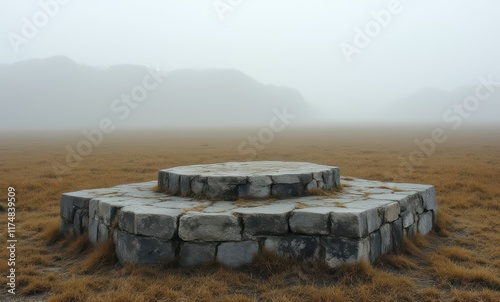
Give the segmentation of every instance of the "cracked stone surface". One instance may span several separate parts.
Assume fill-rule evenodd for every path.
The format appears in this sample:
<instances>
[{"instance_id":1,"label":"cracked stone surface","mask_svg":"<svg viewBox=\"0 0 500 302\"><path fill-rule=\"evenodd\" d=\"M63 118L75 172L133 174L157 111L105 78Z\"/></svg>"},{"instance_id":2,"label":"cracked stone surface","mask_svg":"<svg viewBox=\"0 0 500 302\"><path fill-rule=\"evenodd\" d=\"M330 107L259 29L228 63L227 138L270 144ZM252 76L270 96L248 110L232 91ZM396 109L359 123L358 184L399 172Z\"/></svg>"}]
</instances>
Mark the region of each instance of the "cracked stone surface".
<instances>
[{"instance_id":1,"label":"cracked stone surface","mask_svg":"<svg viewBox=\"0 0 500 302\"><path fill-rule=\"evenodd\" d=\"M63 194L61 198L61 217L60 232L65 233L88 234L94 245L113 237L118 257L122 263L155 264L173 261L185 266L195 266L215 261L233 268L251 263L260 250L266 249L276 253L303 259L312 258L333 266L365 260L374 261L382 255L399 250L405 236L412 238L418 233L425 235L432 231L436 223L437 209L436 191L432 185L379 182L340 176L338 169L334 167L302 163L257 162L255 170L258 174L248 175L249 167L241 168L251 163L231 163L214 165L215 169L200 169L208 165L181 167L160 171L158 181L121 185L109 188L76 191ZM308 188L336 188L342 181L342 187L319 195L306 195ZM160 182L166 192L160 192L157 186ZM238 197L238 201L227 200L227 196ZM280 193L273 197L273 190Z\"/></svg>"}]
</instances>

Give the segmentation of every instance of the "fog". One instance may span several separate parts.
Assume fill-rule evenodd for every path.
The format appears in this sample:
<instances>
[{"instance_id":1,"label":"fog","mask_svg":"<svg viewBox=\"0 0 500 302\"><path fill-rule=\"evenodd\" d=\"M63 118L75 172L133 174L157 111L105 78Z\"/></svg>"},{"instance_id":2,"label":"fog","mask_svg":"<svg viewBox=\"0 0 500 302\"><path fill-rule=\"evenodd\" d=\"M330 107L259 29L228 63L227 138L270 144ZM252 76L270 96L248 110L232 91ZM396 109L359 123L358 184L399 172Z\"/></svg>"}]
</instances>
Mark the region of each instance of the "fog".
<instances>
[{"instance_id":1,"label":"fog","mask_svg":"<svg viewBox=\"0 0 500 302\"><path fill-rule=\"evenodd\" d=\"M37 0L33 1L1 1L0 20L1 35L0 44L0 88L2 106L0 130L25 129L64 129L93 126L104 118L119 119L125 114L113 111L113 102L143 83L145 76L154 69L166 76L161 88L150 92L145 102L122 123L121 127L232 126L262 125L284 108L295 111L297 124L350 123L368 125L375 123L403 124L408 123L459 125L464 124L497 123L500 110L500 38L498 34L500 3L494 0L460 1L385 1L225 0L75 1Z\"/></svg>"}]
</instances>

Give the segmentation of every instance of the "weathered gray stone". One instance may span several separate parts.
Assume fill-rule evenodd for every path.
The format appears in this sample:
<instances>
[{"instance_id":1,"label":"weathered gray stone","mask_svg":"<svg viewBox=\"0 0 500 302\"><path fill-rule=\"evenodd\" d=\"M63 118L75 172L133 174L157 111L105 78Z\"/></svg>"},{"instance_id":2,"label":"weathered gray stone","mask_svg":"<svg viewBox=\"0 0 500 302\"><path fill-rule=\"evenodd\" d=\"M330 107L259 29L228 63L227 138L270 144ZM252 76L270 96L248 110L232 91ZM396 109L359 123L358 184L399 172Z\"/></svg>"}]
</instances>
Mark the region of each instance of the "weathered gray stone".
<instances>
[{"instance_id":1,"label":"weathered gray stone","mask_svg":"<svg viewBox=\"0 0 500 302\"><path fill-rule=\"evenodd\" d=\"M152 206L133 206L121 209L125 213L130 212L132 217L130 222L133 222L132 233L147 236L155 237L167 240L171 239L177 232L177 224L178 218L181 214L181 211L177 209L159 208ZM125 229L131 230L130 226Z\"/></svg>"},{"instance_id":2,"label":"weathered gray stone","mask_svg":"<svg viewBox=\"0 0 500 302\"><path fill-rule=\"evenodd\" d=\"M382 223L382 220L379 215L377 208L366 207L366 209L358 208L336 208L332 210L331 217L332 227L331 232L336 236L355 238L362 238L379 228Z\"/></svg>"},{"instance_id":3,"label":"weathered gray stone","mask_svg":"<svg viewBox=\"0 0 500 302\"><path fill-rule=\"evenodd\" d=\"M244 197L257 198L266 198L270 197L271 193L271 189L272 181L270 176L249 176L248 179L248 184L240 185L239 188L239 197L246 198Z\"/></svg>"},{"instance_id":4,"label":"weathered gray stone","mask_svg":"<svg viewBox=\"0 0 500 302\"><path fill-rule=\"evenodd\" d=\"M383 221L380 214L379 215L378 209L374 208L375 209L368 209L366 212L367 225L368 233L370 233L378 229L379 229L382 224Z\"/></svg>"},{"instance_id":5,"label":"weathered gray stone","mask_svg":"<svg viewBox=\"0 0 500 302\"><path fill-rule=\"evenodd\" d=\"M423 208L426 210L432 210L433 214L433 220L434 226L437 222L437 217L438 211L436 193L434 186L427 186L426 190L422 192L421 193L423 204Z\"/></svg>"},{"instance_id":6,"label":"weathered gray stone","mask_svg":"<svg viewBox=\"0 0 500 302\"><path fill-rule=\"evenodd\" d=\"M172 194L184 193L183 188L187 189L187 181L183 181L183 176L198 177L204 177L207 182L199 182L195 187L195 183L191 179L191 192L195 195L205 196L212 199L220 198L226 200L234 200L240 197L268 198L270 194L282 197L297 196L303 194L305 187L313 179L313 175L321 175L320 179L316 179L319 187L334 188L336 183L340 183L338 168L329 166L317 165L309 163L285 162L233 162L228 163L186 166L162 170L159 175L159 185L168 186L168 191ZM269 191L271 184L273 188ZM180 189L173 188L181 186ZM179 181L178 176L181 176Z\"/></svg>"},{"instance_id":7,"label":"weathered gray stone","mask_svg":"<svg viewBox=\"0 0 500 302\"><path fill-rule=\"evenodd\" d=\"M156 263L173 260L178 254L183 265L191 266L209 262L216 258L220 263L233 267L251 263L259 248L259 242L268 249L297 258L323 258L331 266L369 259L373 261L383 254L399 248L404 236L412 237L418 231L426 234L431 231L436 219L437 207L434 187L427 185L401 184L342 178L346 186L333 197L317 196L304 196L300 198L276 199L302 194L315 188L330 189L340 185L340 174L338 168L304 163L250 162L217 164L214 171L210 165L181 167L159 171L158 182L147 182L68 193L61 198L61 232L76 233L88 232L91 242L96 243L105 241L113 231L117 252L121 262L144 263ZM270 200L239 202L228 201L242 197L266 199ZM156 184L166 192L159 193L153 189ZM117 216L119 225L110 227Z\"/></svg>"},{"instance_id":8,"label":"weathered gray stone","mask_svg":"<svg viewBox=\"0 0 500 302\"><path fill-rule=\"evenodd\" d=\"M194 196L200 196L203 194L205 185L207 180L207 178L205 177L195 176L191 181L191 191Z\"/></svg>"},{"instance_id":9,"label":"weathered gray stone","mask_svg":"<svg viewBox=\"0 0 500 302\"><path fill-rule=\"evenodd\" d=\"M359 262L363 260L369 263L370 259L370 238L368 237L360 239L353 239L333 237L325 237L321 239L325 253L325 261L328 266L332 267L336 267L342 264L350 264Z\"/></svg>"},{"instance_id":10,"label":"weathered gray stone","mask_svg":"<svg viewBox=\"0 0 500 302\"><path fill-rule=\"evenodd\" d=\"M158 182L157 184L160 191L167 191L168 189L168 173L161 170L158 173Z\"/></svg>"},{"instance_id":11,"label":"weathered gray stone","mask_svg":"<svg viewBox=\"0 0 500 302\"><path fill-rule=\"evenodd\" d=\"M290 197L303 195L304 193L304 184L300 183L295 183L293 184L276 184L272 185L271 191L273 196L280 198Z\"/></svg>"},{"instance_id":12,"label":"weathered gray stone","mask_svg":"<svg viewBox=\"0 0 500 302\"><path fill-rule=\"evenodd\" d=\"M414 238L416 236L417 230L417 224L413 224L408 227L404 229L404 235L408 237L409 238Z\"/></svg>"},{"instance_id":13,"label":"weathered gray stone","mask_svg":"<svg viewBox=\"0 0 500 302\"><path fill-rule=\"evenodd\" d=\"M309 208L295 210L293 211L289 219L290 228L294 233L316 235L326 235L330 234L330 212L332 211L330 207L313 207Z\"/></svg>"},{"instance_id":14,"label":"weathered gray stone","mask_svg":"<svg viewBox=\"0 0 500 302\"><path fill-rule=\"evenodd\" d=\"M409 226L415 222L414 218L415 216L413 215L415 215L411 210L407 210L407 211L401 213L401 216L404 229L405 228Z\"/></svg>"},{"instance_id":15,"label":"weathered gray stone","mask_svg":"<svg viewBox=\"0 0 500 302\"><path fill-rule=\"evenodd\" d=\"M420 194L416 193L417 194L412 194L405 197L399 201L401 209L401 212L410 212L414 214L420 213L423 212L423 202L422 198Z\"/></svg>"},{"instance_id":16,"label":"weathered gray stone","mask_svg":"<svg viewBox=\"0 0 500 302\"><path fill-rule=\"evenodd\" d=\"M242 217L244 232L245 236L268 235L275 235L288 233L288 215L293 209L293 205L273 204L273 205L249 208L240 208L235 210L235 212Z\"/></svg>"},{"instance_id":17,"label":"weathered gray stone","mask_svg":"<svg viewBox=\"0 0 500 302\"><path fill-rule=\"evenodd\" d=\"M190 212L181 216L179 224L179 236L182 240L189 241L241 241L241 227L236 216L226 213L208 213Z\"/></svg>"},{"instance_id":18,"label":"weathered gray stone","mask_svg":"<svg viewBox=\"0 0 500 302\"><path fill-rule=\"evenodd\" d=\"M118 212L118 223L119 229L120 229L129 233L134 234L135 232L135 216L133 211L134 207L126 207L126 208Z\"/></svg>"},{"instance_id":19,"label":"weathered gray stone","mask_svg":"<svg viewBox=\"0 0 500 302\"><path fill-rule=\"evenodd\" d=\"M180 175L179 175L169 172L168 175L168 187L167 192L174 195L179 195L180 193Z\"/></svg>"},{"instance_id":20,"label":"weathered gray stone","mask_svg":"<svg viewBox=\"0 0 500 302\"><path fill-rule=\"evenodd\" d=\"M301 183L300 179L298 174L286 174L284 175L275 175L271 176L272 180L274 184L292 184Z\"/></svg>"},{"instance_id":21,"label":"weathered gray stone","mask_svg":"<svg viewBox=\"0 0 500 302\"><path fill-rule=\"evenodd\" d=\"M423 201L423 205L426 211L427 210L433 210L437 209L437 205L436 192L434 186L428 186L421 194Z\"/></svg>"},{"instance_id":22,"label":"weathered gray stone","mask_svg":"<svg viewBox=\"0 0 500 302\"><path fill-rule=\"evenodd\" d=\"M84 234L85 230L83 226L83 213L81 209L79 209L75 211L73 222L73 227L75 234L79 235Z\"/></svg>"},{"instance_id":23,"label":"weathered gray stone","mask_svg":"<svg viewBox=\"0 0 500 302\"><path fill-rule=\"evenodd\" d=\"M337 169L332 169L323 172L323 181L325 185L325 189L330 190L337 186L336 181L338 180L334 179L334 170L336 170Z\"/></svg>"},{"instance_id":24,"label":"weathered gray stone","mask_svg":"<svg viewBox=\"0 0 500 302\"><path fill-rule=\"evenodd\" d=\"M287 236L272 236L266 237L264 243L264 247L269 250L280 255L286 255L301 259L318 257L319 251L319 243L318 238L309 236L291 235Z\"/></svg>"},{"instance_id":25,"label":"weathered gray stone","mask_svg":"<svg viewBox=\"0 0 500 302\"><path fill-rule=\"evenodd\" d=\"M191 193L191 180L193 177L194 176L185 175L181 175L180 178L180 195L183 196L189 196Z\"/></svg>"},{"instance_id":26,"label":"weathered gray stone","mask_svg":"<svg viewBox=\"0 0 500 302\"><path fill-rule=\"evenodd\" d=\"M313 180L308 183L306 187L306 191L311 191L309 190L317 189L318 187L318 181L313 179Z\"/></svg>"},{"instance_id":27,"label":"weathered gray stone","mask_svg":"<svg viewBox=\"0 0 500 302\"><path fill-rule=\"evenodd\" d=\"M92 219L97 218L98 214L98 209L99 199L94 199L96 198L89 200L89 219Z\"/></svg>"},{"instance_id":28,"label":"weathered gray stone","mask_svg":"<svg viewBox=\"0 0 500 302\"><path fill-rule=\"evenodd\" d=\"M97 208L97 215L99 218L105 225L110 226L113 221L114 220L119 209L123 208L125 206L131 203L126 203L123 199L111 198L99 198L93 200L92 203L97 200L98 201Z\"/></svg>"},{"instance_id":29,"label":"weathered gray stone","mask_svg":"<svg viewBox=\"0 0 500 302\"><path fill-rule=\"evenodd\" d=\"M383 222L385 223L389 223L394 221L398 219L400 212L400 206L398 202L392 202L392 203L382 206L383 218L384 216Z\"/></svg>"},{"instance_id":30,"label":"weathered gray stone","mask_svg":"<svg viewBox=\"0 0 500 302\"><path fill-rule=\"evenodd\" d=\"M99 224L98 227L98 233L97 242L103 242L109 239L110 235L108 226L103 224Z\"/></svg>"},{"instance_id":31,"label":"weathered gray stone","mask_svg":"<svg viewBox=\"0 0 500 302\"><path fill-rule=\"evenodd\" d=\"M332 189L340 186L341 185L340 170L339 168L332 168L331 170L333 174L333 187Z\"/></svg>"},{"instance_id":32,"label":"weathered gray stone","mask_svg":"<svg viewBox=\"0 0 500 302\"><path fill-rule=\"evenodd\" d=\"M93 218L92 217L89 221L89 227L88 232L90 241L94 244L96 244L98 241L98 228L99 224L97 219Z\"/></svg>"},{"instance_id":33,"label":"weathered gray stone","mask_svg":"<svg viewBox=\"0 0 500 302\"><path fill-rule=\"evenodd\" d=\"M364 237L368 235L368 231L366 213L364 210L360 209L334 208L331 214L331 232L334 236L343 237L356 238L360 238Z\"/></svg>"},{"instance_id":34,"label":"weathered gray stone","mask_svg":"<svg viewBox=\"0 0 500 302\"><path fill-rule=\"evenodd\" d=\"M126 263L139 264L153 264L164 263L172 261L175 259L175 251L171 241L161 240L155 238L132 235L119 230L115 230L114 234L115 248L117 256L120 262L124 264Z\"/></svg>"},{"instance_id":35,"label":"weathered gray stone","mask_svg":"<svg viewBox=\"0 0 500 302\"><path fill-rule=\"evenodd\" d=\"M376 231L370 234L370 261L373 262L381 256L381 245L382 243L381 234L379 230ZM389 239L390 241L390 236Z\"/></svg>"},{"instance_id":36,"label":"weathered gray stone","mask_svg":"<svg viewBox=\"0 0 500 302\"><path fill-rule=\"evenodd\" d=\"M180 265L187 267L197 266L209 263L215 259L216 247L216 243L203 243L183 242L180 247L179 260Z\"/></svg>"},{"instance_id":37,"label":"weathered gray stone","mask_svg":"<svg viewBox=\"0 0 500 302\"><path fill-rule=\"evenodd\" d=\"M237 267L248 264L252 263L259 250L259 246L258 242L249 240L251 241L231 242L224 242L219 245L217 249L217 256L216 258L218 262L227 266L233 267Z\"/></svg>"},{"instance_id":38,"label":"weathered gray stone","mask_svg":"<svg viewBox=\"0 0 500 302\"><path fill-rule=\"evenodd\" d=\"M394 248L393 244L392 231L392 225L390 224L383 224L380 229L381 241L381 245L380 249L381 255L383 255L392 252Z\"/></svg>"},{"instance_id":39,"label":"weathered gray stone","mask_svg":"<svg viewBox=\"0 0 500 302\"><path fill-rule=\"evenodd\" d=\"M399 219L391 223L391 231L393 247L394 250L397 251L402 247L404 235L403 230L402 220L400 217Z\"/></svg>"},{"instance_id":40,"label":"weathered gray stone","mask_svg":"<svg viewBox=\"0 0 500 302\"><path fill-rule=\"evenodd\" d=\"M74 214L77 209L88 209L88 203L94 196L89 194L88 192L82 191L76 191L78 192L65 193L62 195L60 203L60 216L70 222L73 222Z\"/></svg>"},{"instance_id":41,"label":"weathered gray stone","mask_svg":"<svg viewBox=\"0 0 500 302\"><path fill-rule=\"evenodd\" d=\"M238 199L239 195L239 186L247 183L246 177L207 177L207 184L205 188L205 195L209 198L221 198L225 200L234 200Z\"/></svg>"},{"instance_id":42,"label":"weathered gray stone","mask_svg":"<svg viewBox=\"0 0 500 302\"><path fill-rule=\"evenodd\" d=\"M419 215L418 228L418 232L422 234L423 235L425 235L432 231L433 226L433 222L432 211L428 211Z\"/></svg>"}]
</instances>

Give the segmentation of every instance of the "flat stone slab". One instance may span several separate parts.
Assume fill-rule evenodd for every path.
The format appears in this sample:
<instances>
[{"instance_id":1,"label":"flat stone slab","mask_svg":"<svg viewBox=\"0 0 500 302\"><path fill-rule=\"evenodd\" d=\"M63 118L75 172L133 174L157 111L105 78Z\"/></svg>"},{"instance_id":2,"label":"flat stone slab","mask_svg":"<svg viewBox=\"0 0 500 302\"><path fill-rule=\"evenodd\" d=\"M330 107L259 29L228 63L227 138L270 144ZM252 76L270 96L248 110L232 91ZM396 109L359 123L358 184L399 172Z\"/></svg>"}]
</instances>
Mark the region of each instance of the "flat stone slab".
<instances>
[{"instance_id":1,"label":"flat stone slab","mask_svg":"<svg viewBox=\"0 0 500 302\"><path fill-rule=\"evenodd\" d=\"M342 177L342 187L326 196L316 195L289 197L285 199L238 200L234 201L225 200L224 196L218 199L176 195L157 191L157 181L123 185L110 188L86 190L64 193L61 199L61 233L88 234L91 241L96 244L110 238L114 239L117 256L122 263L151 264L175 262L183 266L197 266L215 261L227 266L234 267L250 264L258 253L264 249L280 254L302 259L312 258L325 263L332 267L363 260L374 261L382 255L396 251L401 247L405 236L412 238L418 233L425 235L432 231L436 223L437 207L435 188L429 185L390 183ZM273 175L271 167L261 162L263 176L241 176L239 170L219 167L218 171L200 172L197 179L206 177L206 184L210 184L210 177L227 177L267 186L274 186L278 180L282 184L293 184L319 181L320 175L324 185L328 175L336 177L332 167L318 166L324 172L310 172L301 174L302 163L297 163L295 171L282 169L286 174ZM188 174L194 166L179 168ZM179 184L183 183L179 173ZM340 180L332 182L340 184Z\"/></svg>"},{"instance_id":2,"label":"flat stone slab","mask_svg":"<svg viewBox=\"0 0 500 302\"><path fill-rule=\"evenodd\" d=\"M233 162L214 164L183 166L159 171L158 182L159 189L169 194L180 196L189 196L200 198L226 200L236 200L240 198L254 199L277 198L284 198L303 195L315 189L331 190L340 186L340 170L336 167L300 162L257 161L259 162Z\"/></svg>"}]
</instances>

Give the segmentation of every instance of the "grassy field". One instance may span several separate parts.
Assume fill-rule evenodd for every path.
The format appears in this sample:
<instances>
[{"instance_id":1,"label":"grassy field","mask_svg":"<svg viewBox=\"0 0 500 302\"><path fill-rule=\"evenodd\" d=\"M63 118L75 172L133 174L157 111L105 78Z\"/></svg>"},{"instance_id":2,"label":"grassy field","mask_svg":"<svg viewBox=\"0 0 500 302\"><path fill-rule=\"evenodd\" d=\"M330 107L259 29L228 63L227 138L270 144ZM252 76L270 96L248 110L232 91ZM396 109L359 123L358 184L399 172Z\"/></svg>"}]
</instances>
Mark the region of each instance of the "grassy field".
<instances>
[{"instance_id":1,"label":"grassy field","mask_svg":"<svg viewBox=\"0 0 500 302\"><path fill-rule=\"evenodd\" d=\"M0 134L0 181L3 201L0 205L0 219L2 238L6 238L7 212L7 189L10 185L16 189L17 197L16 235L18 240L16 248L16 296L7 294L8 252L5 247L0 250L0 273L3 285L0 300L16 301L262 301L500 301L500 156L500 132L496 129L476 129L448 134L448 141L437 145L434 153L421 159L412 173L400 173L401 160L408 157L417 147L412 140L432 137L429 131L349 128L339 127L334 129L289 129L276 135L273 141L257 154L256 160L304 161L339 166L342 175L369 179L431 184L436 186L439 205L438 229L430 235L405 244L401 254L386 256L372 265L364 263L330 270L318 263L297 262L262 252L253 266L235 270L214 266L188 270L175 267L122 267L116 262L111 241L98 247L91 247L85 237L69 239L56 238L59 221L59 198L63 192L110 186L126 183L155 180L159 169L181 165L246 160L247 156L238 154L238 145L257 132L253 130L161 131L114 133L105 137L104 142L58 179L51 164L55 161L65 163L66 146L75 147L84 135L76 133Z\"/></svg>"}]
</instances>

